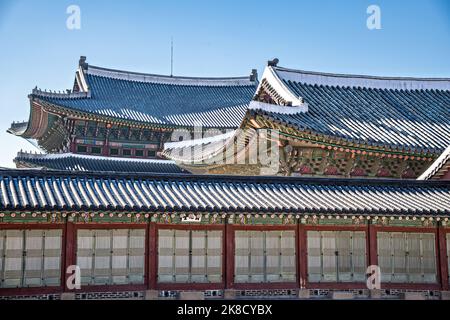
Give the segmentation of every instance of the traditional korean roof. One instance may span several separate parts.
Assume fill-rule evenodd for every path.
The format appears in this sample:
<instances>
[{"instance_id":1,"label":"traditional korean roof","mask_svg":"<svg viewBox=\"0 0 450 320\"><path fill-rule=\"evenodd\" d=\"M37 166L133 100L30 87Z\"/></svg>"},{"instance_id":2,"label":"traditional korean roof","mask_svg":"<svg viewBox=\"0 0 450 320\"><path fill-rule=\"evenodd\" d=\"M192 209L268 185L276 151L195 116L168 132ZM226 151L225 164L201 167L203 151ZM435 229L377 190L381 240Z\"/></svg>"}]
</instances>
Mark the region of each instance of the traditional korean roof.
<instances>
[{"instance_id":1,"label":"traditional korean roof","mask_svg":"<svg viewBox=\"0 0 450 320\"><path fill-rule=\"evenodd\" d=\"M7 131L12 134L17 135L21 135L24 133L28 126L28 122L26 121L22 121L24 122L13 122L11 125L11 126Z\"/></svg>"},{"instance_id":2,"label":"traditional korean roof","mask_svg":"<svg viewBox=\"0 0 450 320\"><path fill-rule=\"evenodd\" d=\"M96 116L172 127L190 127L200 123L203 127L224 128L237 128L245 115L248 104L254 94L257 84L256 73L246 77L212 78L204 78L169 76L149 74L109 69L88 65L82 57L76 76L74 91L65 93L46 92L37 89L33 90L31 97L45 107L61 108L69 112L85 113Z\"/></svg>"},{"instance_id":3,"label":"traditional korean roof","mask_svg":"<svg viewBox=\"0 0 450 320\"><path fill-rule=\"evenodd\" d=\"M440 153L447 147L450 136L450 79L432 78L402 78L333 74L294 70L276 66L277 61L267 67L261 80L258 91L263 87L272 97L272 103L287 106L277 110L266 105L252 107L251 113L262 115L267 118L304 132L321 135L350 143L389 148L397 150L428 152L434 154ZM285 112L289 107L293 112Z\"/></svg>"},{"instance_id":4,"label":"traditional korean roof","mask_svg":"<svg viewBox=\"0 0 450 320\"><path fill-rule=\"evenodd\" d=\"M105 172L121 172L148 173L152 172L159 173L182 173L186 171L177 166L174 161L154 159L146 159L111 157L85 155L69 153L55 154L36 154L23 152L19 152L14 160L17 166L21 168L42 168L50 170L78 171Z\"/></svg>"},{"instance_id":5,"label":"traditional korean roof","mask_svg":"<svg viewBox=\"0 0 450 320\"><path fill-rule=\"evenodd\" d=\"M418 179L419 180L439 179L447 173L450 169L450 146L448 146L441 155Z\"/></svg>"},{"instance_id":6,"label":"traditional korean roof","mask_svg":"<svg viewBox=\"0 0 450 320\"><path fill-rule=\"evenodd\" d=\"M355 213L401 215L450 215L450 183L438 181L363 180L355 179L339 180L274 177L256 177L204 176L176 174L94 174L24 170L0 170L0 209L21 210L37 209L48 210L131 210L153 212L183 211L196 212L242 212L257 213L261 212L300 213Z\"/></svg>"}]
</instances>

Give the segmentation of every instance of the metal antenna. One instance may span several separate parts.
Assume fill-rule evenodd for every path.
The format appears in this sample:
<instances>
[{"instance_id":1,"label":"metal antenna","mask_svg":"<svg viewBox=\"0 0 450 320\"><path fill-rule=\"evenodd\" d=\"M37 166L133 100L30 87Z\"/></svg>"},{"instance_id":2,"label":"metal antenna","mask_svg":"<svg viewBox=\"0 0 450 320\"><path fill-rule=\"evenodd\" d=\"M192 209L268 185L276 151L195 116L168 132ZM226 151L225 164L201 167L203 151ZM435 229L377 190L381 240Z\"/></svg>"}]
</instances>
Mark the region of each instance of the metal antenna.
<instances>
[{"instance_id":1,"label":"metal antenna","mask_svg":"<svg viewBox=\"0 0 450 320\"><path fill-rule=\"evenodd\" d=\"M170 75L172 78L173 74L173 37L171 37L171 71Z\"/></svg>"}]
</instances>

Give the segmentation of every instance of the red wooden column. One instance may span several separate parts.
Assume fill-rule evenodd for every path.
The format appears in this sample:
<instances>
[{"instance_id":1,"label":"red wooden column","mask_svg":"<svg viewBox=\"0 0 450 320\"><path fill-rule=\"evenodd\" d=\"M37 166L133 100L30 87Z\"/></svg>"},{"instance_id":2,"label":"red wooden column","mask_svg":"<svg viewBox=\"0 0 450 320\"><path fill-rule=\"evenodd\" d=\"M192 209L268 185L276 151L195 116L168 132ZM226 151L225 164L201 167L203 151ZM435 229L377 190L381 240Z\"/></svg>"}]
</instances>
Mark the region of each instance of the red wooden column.
<instances>
[{"instance_id":1,"label":"red wooden column","mask_svg":"<svg viewBox=\"0 0 450 320\"><path fill-rule=\"evenodd\" d=\"M68 277L72 275L66 273L68 267L72 265L76 265L75 256L75 248L76 242L75 227L73 222L66 222L64 229L64 235L63 239L64 239L63 247L64 253L63 251L62 275L63 283L61 284L65 292L70 291L67 287L67 283Z\"/></svg>"},{"instance_id":2,"label":"red wooden column","mask_svg":"<svg viewBox=\"0 0 450 320\"><path fill-rule=\"evenodd\" d=\"M74 140L73 139L70 143L70 152L72 153L76 153L76 144Z\"/></svg>"},{"instance_id":3,"label":"red wooden column","mask_svg":"<svg viewBox=\"0 0 450 320\"><path fill-rule=\"evenodd\" d=\"M298 283L300 288L305 288L307 281L307 234L303 224L299 223L297 230L297 263Z\"/></svg>"},{"instance_id":4,"label":"red wooden column","mask_svg":"<svg viewBox=\"0 0 450 320\"><path fill-rule=\"evenodd\" d=\"M368 265L378 265L377 241L377 233L376 226L369 222L367 234L367 241L368 261Z\"/></svg>"},{"instance_id":5,"label":"red wooden column","mask_svg":"<svg viewBox=\"0 0 450 320\"><path fill-rule=\"evenodd\" d=\"M443 291L448 291L449 289L448 265L447 254L447 245L446 232L443 226L438 226L437 243L438 248L437 252L439 257L439 265L440 275L441 287Z\"/></svg>"},{"instance_id":6,"label":"red wooden column","mask_svg":"<svg viewBox=\"0 0 450 320\"><path fill-rule=\"evenodd\" d=\"M149 222L148 231L147 230L148 236L148 258L147 256L148 266L149 266L147 271L148 279L148 289L156 289L157 285L157 227L155 222Z\"/></svg>"},{"instance_id":7,"label":"red wooden column","mask_svg":"<svg viewBox=\"0 0 450 320\"><path fill-rule=\"evenodd\" d=\"M227 222L225 225L225 236L226 240L225 253L225 273L224 271L225 279L225 289L229 289L233 288L234 278L234 241L235 243L234 234L234 230L232 225Z\"/></svg>"}]
</instances>

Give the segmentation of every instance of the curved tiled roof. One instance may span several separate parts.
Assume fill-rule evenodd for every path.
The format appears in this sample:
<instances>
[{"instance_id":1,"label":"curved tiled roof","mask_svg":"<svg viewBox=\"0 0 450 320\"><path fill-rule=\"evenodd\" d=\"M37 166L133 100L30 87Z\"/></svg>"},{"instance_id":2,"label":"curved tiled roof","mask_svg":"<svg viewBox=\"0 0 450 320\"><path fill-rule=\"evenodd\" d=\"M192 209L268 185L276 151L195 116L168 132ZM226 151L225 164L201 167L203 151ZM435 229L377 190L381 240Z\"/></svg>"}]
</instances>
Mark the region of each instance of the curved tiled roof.
<instances>
[{"instance_id":1,"label":"curved tiled roof","mask_svg":"<svg viewBox=\"0 0 450 320\"><path fill-rule=\"evenodd\" d=\"M328 213L332 214L349 213L400 215L450 215L450 183L427 181L370 180L310 179L303 178L206 176L171 174L132 175L126 174L92 174L14 170L0 170L0 208L19 210L32 208L48 210L52 209L75 210L85 209L98 210L133 210L152 212L184 211L229 212L247 212L251 213L268 212Z\"/></svg>"},{"instance_id":2,"label":"curved tiled roof","mask_svg":"<svg viewBox=\"0 0 450 320\"><path fill-rule=\"evenodd\" d=\"M450 79L388 78L363 76L337 75L286 69L279 67L268 67L273 69L278 78L292 94L302 99L309 106L307 111L294 114L284 114L262 110L258 112L303 131L311 131L356 143L414 151L424 150L433 153L438 153L447 147L450 136Z\"/></svg>"},{"instance_id":3,"label":"curved tiled roof","mask_svg":"<svg viewBox=\"0 0 450 320\"><path fill-rule=\"evenodd\" d=\"M121 71L91 66L86 66L85 70L81 68L76 74L81 76L86 91L67 93L50 93L37 90L33 91L32 97L57 106L77 111L120 119L136 121L160 125L190 127L197 123L201 123L204 127L225 128L234 128L238 127L245 114L248 105L256 89L256 80L250 80L250 77L223 78L202 78L174 77Z\"/></svg>"},{"instance_id":4,"label":"curved tiled roof","mask_svg":"<svg viewBox=\"0 0 450 320\"><path fill-rule=\"evenodd\" d=\"M60 154L35 154L19 152L14 161L19 167L35 167L44 168L52 170L77 171L106 172L117 172L148 173L152 172L159 173L182 173L186 171L176 165L175 162L166 160L141 159L108 157L84 155L68 153Z\"/></svg>"}]
</instances>

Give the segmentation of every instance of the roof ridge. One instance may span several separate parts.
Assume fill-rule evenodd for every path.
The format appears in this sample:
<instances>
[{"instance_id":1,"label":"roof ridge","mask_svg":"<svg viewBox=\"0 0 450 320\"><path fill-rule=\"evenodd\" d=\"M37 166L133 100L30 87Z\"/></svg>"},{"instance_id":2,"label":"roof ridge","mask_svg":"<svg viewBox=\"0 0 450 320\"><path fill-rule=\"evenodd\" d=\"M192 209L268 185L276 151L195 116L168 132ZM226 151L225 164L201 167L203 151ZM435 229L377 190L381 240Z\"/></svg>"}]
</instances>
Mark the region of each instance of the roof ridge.
<instances>
[{"instance_id":1,"label":"roof ridge","mask_svg":"<svg viewBox=\"0 0 450 320\"><path fill-rule=\"evenodd\" d=\"M338 77L363 78L375 79L386 80L404 80L427 81L449 81L450 83L450 78L434 77L412 77L390 76L381 76L362 74L352 74L336 73L328 72L312 71L300 69L296 69L276 66L277 67L273 67L275 70L280 71L298 73L317 75L329 76Z\"/></svg>"},{"instance_id":2,"label":"roof ridge","mask_svg":"<svg viewBox=\"0 0 450 320\"><path fill-rule=\"evenodd\" d=\"M109 161L136 162L156 163L161 164L175 164L175 161L171 160L163 159L128 158L124 157L111 157L91 155L83 155L69 152L65 153L56 153L52 154L38 153L19 151L17 154L16 158L41 159L57 159L73 157L76 158L92 159Z\"/></svg>"},{"instance_id":3,"label":"roof ridge","mask_svg":"<svg viewBox=\"0 0 450 320\"><path fill-rule=\"evenodd\" d=\"M42 90L35 87L32 91L31 95L39 97L43 97L61 99L71 99L90 98L91 96L91 92L89 91L83 92L85 91L76 92L69 90L65 92L57 91L59 92L53 91Z\"/></svg>"},{"instance_id":4,"label":"roof ridge","mask_svg":"<svg viewBox=\"0 0 450 320\"><path fill-rule=\"evenodd\" d=\"M330 73L300 70L275 66L271 66L281 80L297 82L312 85L319 85L339 87L359 87L377 89L410 90L437 90L450 91L450 78L430 78L408 77L398 77L378 76L351 74Z\"/></svg>"},{"instance_id":5,"label":"roof ridge","mask_svg":"<svg viewBox=\"0 0 450 320\"><path fill-rule=\"evenodd\" d=\"M347 186L401 186L406 188L417 187L439 187L450 188L450 181L442 180L416 180L394 179L378 179L356 178L332 178L310 177L261 176L246 176L210 174L209 175L178 173L157 173L153 172L149 173L125 172L95 172L91 171L75 172L76 171L69 172L62 170L53 170L49 172L44 170L22 169L0 168L0 178L6 176L16 177L35 176L72 177L94 178L113 179L143 179L176 180L184 179L188 180L205 181L229 182L240 183L267 183L271 184L276 183L320 185Z\"/></svg>"},{"instance_id":6,"label":"roof ridge","mask_svg":"<svg viewBox=\"0 0 450 320\"><path fill-rule=\"evenodd\" d=\"M89 65L85 72L90 75L99 76L115 79L126 80L130 81L143 82L158 83L180 85L192 85L215 86L254 86L258 82L255 80L251 80L251 75L247 76L229 77L198 77L176 76L145 73L100 67L98 66Z\"/></svg>"}]
</instances>

